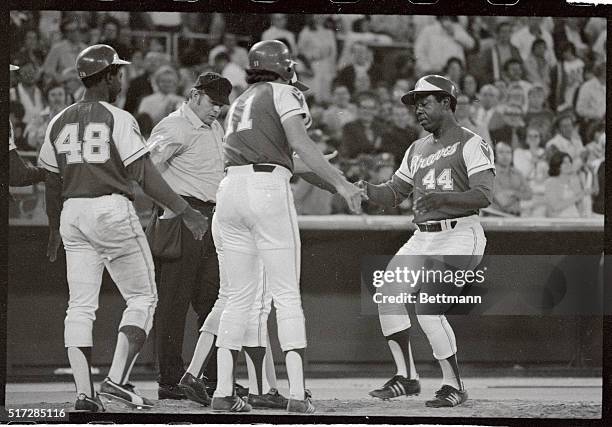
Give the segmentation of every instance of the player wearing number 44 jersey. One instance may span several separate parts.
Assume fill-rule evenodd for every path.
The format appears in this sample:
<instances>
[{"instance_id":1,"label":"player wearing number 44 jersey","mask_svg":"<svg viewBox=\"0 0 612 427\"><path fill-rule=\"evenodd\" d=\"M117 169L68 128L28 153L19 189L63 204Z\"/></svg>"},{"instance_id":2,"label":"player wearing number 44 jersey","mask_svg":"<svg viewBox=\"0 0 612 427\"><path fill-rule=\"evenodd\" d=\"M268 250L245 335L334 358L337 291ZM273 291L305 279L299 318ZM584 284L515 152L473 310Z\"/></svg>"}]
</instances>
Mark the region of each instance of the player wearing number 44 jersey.
<instances>
[{"instance_id":1,"label":"player wearing number 44 jersey","mask_svg":"<svg viewBox=\"0 0 612 427\"><path fill-rule=\"evenodd\" d=\"M413 192L414 221L418 228L396 255L413 255L413 257L397 257L392 262L416 264L410 266L414 271L432 264L439 265L442 257L452 255L461 257L442 258L442 269L474 269L480 261L487 241L478 219L478 210L490 204L495 172L492 149L482 138L458 124L454 116L457 89L451 81L441 76L431 75L420 79L413 90L401 98L403 103L416 106L417 121L431 134L414 142L407 151L400 167L389 181L378 186L363 181L358 184L366 190L370 201L395 207ZM454 332L444 315L451 306L417 302L415 307L418 320L429 341L443 372L442 386L426 405L432 407L451 407L463 403L468 397L460 378L456 356L457 349ZM414 395L420 393L420 385L413 361L409 340L410 318L404 304L382 303L378 305L380 323L397 367L397 373L380 389L372 391L370 395L384 399L405 395ZM384 289L387 294L394 295L404 292L442 293L446 295L457 295L462 291L462 287L423 282L417 284L413 290L406 289L400 284L391 284Z\"/></svg>"},{"instance_id":2,"label":"player wearing number 44 jersey","mask_svg":"<svg viewBox=\"0 0 612 427\"><path fill-rule=\"evenodd\" d=\"M153 403L135 393L134 388L128 381L130 372L152 326L157 299L152 257L143 231L132 204L135 183L141 185L145 193L161 205L182 216L184 222L197 238L201 239L207 228L206 218L192 208L170 189L148 157L149 150L140 134L136 121L130 114L111 105L121 90L122 73L121 65L130 63L119 59L112 46L94 45L81 52L75 65L86 89L82 100L68 107L53 118L48 126L38 163L48 171L46 197L50 228L48 255L51 261L55 260L57 250L62 240L66 251L67 277L70 297L65 320L64 340L75 381L77 394L75 409L95 412L105 410L99 398L95 395L90 375L90 362L93 343L92 330L98 303L103 270L107 270L127 303L119 327L114 357L107 377L101 384L99 394L133 407L150 408Z\"/></svg>"}]
</instances>

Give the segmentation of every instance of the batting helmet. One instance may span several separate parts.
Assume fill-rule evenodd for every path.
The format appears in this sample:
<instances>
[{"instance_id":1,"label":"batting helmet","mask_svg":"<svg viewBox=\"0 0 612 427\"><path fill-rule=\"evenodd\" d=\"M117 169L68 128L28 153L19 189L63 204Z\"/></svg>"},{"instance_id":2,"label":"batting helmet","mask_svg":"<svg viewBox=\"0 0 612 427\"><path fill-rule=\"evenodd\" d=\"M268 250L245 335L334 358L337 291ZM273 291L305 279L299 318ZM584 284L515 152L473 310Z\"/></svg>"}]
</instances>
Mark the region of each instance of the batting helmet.
<instances>
[{"instance_id":1,"label":"batting helmet","mask_svg":"<svg viewBox=\"0 0 612 427\"><path fill-rule=\"evenodd\" d=\"M250 70L257 70L273 72L277 74L284 80L288 81L297 88L304 91L310 88L298 80L295 70L295 66L296 62L292 59L289 49L283 42L276 40L268 40L256 43L250 50L248 56Z\"/></svg>"},{"instance_id":2,"label":"batting helmet","mask_svg":"<svg viewBox=\"0 0 612 427\"><path fill-rule=\"evenodd\" d=\"M9 64L9 69L10 71L14 71L19 70L19 67L15 65L11 64Z\"/></svg>"},{"instance_id":3,"label":"batting helmet","mask_svg":"<svg viewBox=\"0 0 612 427\"><path fill-rule=\"evenodd\" d=\"M98 44L89 47L80 52L76 61L76 68L78 72L79 78L83 79L104 71L108 67L112 65L123 65L130 64L130 62L120 59L115 49L110 46L102 44Z\"/></svg>"},{"instance_id":4,"label":"batting helmet","mask_svg":"<svg viewBox=\"0 0 612 427\"><path fill-rule=\"evenodd\" d=\"M407 105L414 105L416 95L420 93L444 93L448 95L456 101L458 93L458 90L455 84L447 78L439 75L428 75L419 79L416 84L414 89L410 91L401 98L402 102Z\"/></svg>"}]
</instances>

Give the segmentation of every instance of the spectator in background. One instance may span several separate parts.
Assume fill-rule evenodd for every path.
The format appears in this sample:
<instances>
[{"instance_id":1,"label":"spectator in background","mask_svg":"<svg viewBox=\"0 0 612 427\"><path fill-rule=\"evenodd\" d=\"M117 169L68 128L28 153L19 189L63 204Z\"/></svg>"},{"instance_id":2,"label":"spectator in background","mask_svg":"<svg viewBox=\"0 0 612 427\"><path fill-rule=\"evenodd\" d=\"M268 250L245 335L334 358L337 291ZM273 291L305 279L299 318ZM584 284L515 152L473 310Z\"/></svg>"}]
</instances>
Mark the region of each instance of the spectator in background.
<instances>
[{"instance_id":1,"label":"spectator in background","mask_svg":"<svg viewBox=\"0 0 612 427\"><path fill-rule=\"evenodd\" d=\"M352 47L352 63L340 70L336 79L336 83L347 87L353 96L358 93L363 91L367 91L373 88L381 75L379 68L373 65L373 55L370 49L365 45L361 43L354 43Z\"/></svg>"},{"instance_id":2,"label":"spectator in background","mask_svg":"<svg viewBox=\"0 0 612 427\"><path fill-rule=\"evenodd\" d=\"M129 81L144 74L146 71L143 51L140 49L134 49L132 55L130 59L131 64L125 67L126 68L125 72L127 75Z\"/></svg>"},{"instance_id":3,"label":"spectator in background","mask_svg":"<svg viewBox=\"0 0 612 427\"><path fill-rule=\"evenodd\" d=\"M523 211L524 216L545 216L545 192L544 183L548 175L548 162L545 151L543 147L543 139L540 130L536 127L528 126L526 133L526 141L514 150L512 162L515 169L523 175L532 191L533 196L530 203L528 202L523 203Z\"/></svg>"},{"instance_id":4,"label":"spectator in background","mask_svg":"<svg viewBox=\"0 0 612 427\"><path fill-rule=\"evenodd\" d=\"M233 62L227 52L221 51L215 56L214 60L213 71L221 75L230 81L233 87L230 97L230 103L243 92L247 88L246 75L246 70Z\"/></svg>"},{"instance_id":5,"label":"spectator in background","mask_svg":"<svg viewBox=\"0 0 612 427\"><path fill-rule=\"evenodd\" d=\"M462 80L464 73L464 67L463 63L458 57L452 57L448 59L443 71L446 77L458 86Z\"/></svg>"},{"instance_id":6,"label":"spectator in background","mask_svg":"<svg viewBox=\"0 0 612 427\"><path fill-rule=\"evenodd\" d=\"M76 63L76 59L79 53L87 47L82 41L82 35L78 21L69 19L62 20L60 28L63 39L52 46L45 60L43 67L46 81L54 79L58 81L61 80L61 74L64 69L74 67Z\"/></svg>"},{"instance_id":7,"label":"spectator in background","mask_svg":"<svg viewBox=\"0 0 612 427\"><path fill-rule=\"evenodd\" d=\"M379 103L375 94L371 92L361 92L356 96L356 100L358 108L358 114L357 119L344 125L342 132L342 140L339 148L339 152L343 159L351 159L356 157L360 154L372 154L379 150L381 146L384 127L380 121L376 120L376 116L379 110Z\"/></svg>"},{"instance_id":8,"label":"spectator in background","mask_svg":"<svg viewBox=\"0 0 612 427\"><path fill-rule=\"evenodd\" d=\"M331 96L331 89L332 83L336 74L336 60L337 50L335 34L333 30L325 28L324 24L328 15L312 15L307 18L307 24L300 32L298 38L298 52L307 59L313 72L313 76L311 89L317 102L327 102Z\"/></svg>"},{"instance_id":9,"label":"spectator in background","mask_svg":"<svg viewBox=\"0 0 612 427\"><path fill-rule=\"evenodd\" d=\"M567 218L576 218L582 216L585 193L578 177L572 164L572 159L569 154L561 151L553 154L550 159L549 164L549 177L545 182L545 191L546 217Z\"/></svg>"},{"instance_id":10,"label":"spectator in background","mask_svg":"<svg viewBox=\"0 0 612 427\"><path fill-rule=\"evenodd\" d=\"M23 139L23 135L25 127L23 120L22 122L25 112L23 106L19 102L11 100L9 104L9 119L12 126L13 132L13 140L16 146L20 150L32 150L33 148L28 146Z\"/></svg>"},{"instance_id":11,"label":"spectator in background","mask_svg":"<svg viewBox=\"0 0 612 427\"><path fill-rule=\"evenodd\" d=\"M503 79L503 67L506 62L511 59L521 59L519 50L511 43L510 39L512 32L512 23L505 21L498 24L495 41L490 48L483 49L477 62L477 65L472 68L468 66L469 70L477 75L482 83L493 83L494 81Z\"/></svg>"},{"instance_id":12,"label":"spectator in background","mask_svg":"<svg viewBox=\"0 0 612 427\"><path fill-rule=\"evenodd\" d=\"M561 54L561 59L552 70L551 75L551 96L550 100L551 106L556 111L574 107L574 98L577 90L584 80L583 74L585 65L583 61L576 56L575 48L571 42L568 42L560 48Z\"/></svg>"},{"instance_id":13,"label":"spectator in background","mask_svg":"<svg viewBox=\"0 0 612 427\"><path fill-rule=\"evenodd\" d=\"M521 212L521 207L520 202L524 200L530 200L532 197L532 191L522 174L512 166L512 148L506 142L500 141L495 145L495 163L496 169L495 183L491 207L508 214L516 216L520 216Z\"/></svg>"},{"instance_id":14,"label":"spectator in background","mask_svg":"<svg viewBox=\"0 0 612 427\"><path fill-rule=\"evenodd\" d=\"M156 92L143 98L140 103L137 114L146 114L150 116L153 126L157 125L162 119L175 110L182 104L183 98L177 95L178 81L178 74L175 69L170 66L163 66L155 72L152 79L157 88Z\"/></svg>"},{"instance_id":15,"label":"spectator in background","mask_svg":"<svg viewBox=\"0 0 612 427\"><path fill-rule=\"evenodd\" d=\"M520 53L522 60L526 61L530 55L533 43L538 38L543 39L546 43L547 47L545 57L549 64L555 65L556 61L554 50L554 46L553 39L549 31L545 26L542 17L532 16L527 18L526 24L513 33L510 40L513 45L516 46Z\"/></svg>"},{"instance_id":16,"label":"spectator in background","mask_svg":"<svg viewBox=\"0 0 612 427\"><path fill-rule=\"evenodd\" d=\"M581 139L575 127L575 119L573 113L569 110L559 113L556 119L555 125L556 135L546 143L546 148L552 146L556 147L557 150L569 155L571 162L577 171L582 166L581 157L582 153L585 149Z\"/></svg>"},{"instance_id":17,"label":"spectator in background","mask_svg":"<svg viewBox=\"0 0 612 427\"><path fill-rule=\"evenodd\" d=\"M499 91L499 103L505 103L506 99L508 86L507 85L506 81L502 80L496 80L493 84Z\"/></svg>"},{"instance_id":18,"label":"spectator in background","mask_svg":"<svg viewBox=\"0 0 612 427\"><path fill-rule=\"evenodd\" d=\"M414 48L417 70L420 73L433 72L440 72L451 57L458 57L464 64L465 60L465 51L473 49L475 41L457 21L457 17L447 16L439 16L434 23L425 27L417 36Z\"/></svg>"},{"instance_id":19,"label":"spectator in background","mask_svg":"<svg viewBox=\"0 0 612 427\"><path fill-rule=\"evenodd\" d=\"M551 132L555 119L555 114L546 105L547 92L544 86L538 83L532 85L528 92L527 99L528 100L527 111L525 115L525 120L528 126L532 126L538 128L544 141L548 140L551 136Z\"/></svg>"},{"instance_id":20,"label":"spectator in background","mask_svg":"<svg viewBox=\"0 0 612 427\"><path fill-rule=\"evenodd\" d=\"M550 92L551 84L551 65L545 57L547 46L544 40L539 38L534 40L529 57L525 61L524 66L527 80L533 84L538 83L542 85Z\"/></svg>"},{"instance_id":21,"label":"spectator in background","mask_svg":"<svg viewBox=\"0 0 612 427\"><path fill-rule=\"evenodd\" d=\"M43 95L37 84L38 69L35 64L31 62L19 64L20 68L19 77L19 82L15 87L10 89L10 100L18 102L23 105L25 113L23 119L23 123L27 125L40 114L44 107Z\"/></svg>"},{"instance_id":22,"label":"spectator in background","mask_svg":"<svg viewBox=\"0 0 612 427\"><path fill-rule=\"evenodd\" d=\"M66 68L62 73L62 81L65 87L67 95L67 104L70 105L80 100L85 90L85 88L81 80L78 75L76 68Z\"/></svg>"},{"instance_id":23,"label":"spectator in background","mask_svg":"<svg viewBox=\"0 0 612 427\"><path fill-rule=\"evenodd\" d=\"M34 64L37 70L41 73L45 57L40 44L38 32L34 29L28 29L25 33L23 45L16 54L16 63L26 63L30 62ZM40 76L36 76L36 80L38 80Z\"/></svg>"},{"instance_id":24,"label":"spectator in background","mask_svg":"<svg viewBox=\"0 0 612 427\"><path fill-rule=\"evenodd\" d=\"M297 48L295 36L292 32L286 29L287 25L287 14L277 13L270 15L271 24L269 28L262 33L261 40L277 40L284 39L286 44L292 52L296 52Z\"/></svg>"},{"instance_id":25,"label":"spectator in background","mask_svg":"<svg viewBox=\"0 0 612 427\"><path fill-rule=\"evenodd\" d=\"M510 95L511 87L517 86L521 88L523 93L523 100L521 105L524 111L527 107L527 98L528 92L532 84L523 79L524 72L523 67L522 61L517 59L509 59L504 65L504 71L506 75L506 82L508 86L508 92Z\"/></svg>"},{"instance_id":26,"label":"spectator in background","mask_svg":"<svg viewBox=\"0 0 612 427\"><path fill-rule=\"evenodd\" d=\"M493 143L488 129L495 130L503 125L501 116L498 110L500 92L498 88L491 84L487 84L482 86L479 93L480 102L478 106L473 112L473 120L479 131L477 132L485 141ZM492 123L492 119L497 115L499 124Z\"/></svg>"},{"instance_id":27,"label":"spectator in background","mask_svg":"<svg viewBox=\"0 0 612 427\"><path fill-rule=\"evenodd\" d=\"M595 63L599 62L606 61L607 57L606 45L607 39L607 29L604 29L596 40L592 47L592 59Z\"/></svg>"},{"instance_id":28,"label":"spectator in background","mask_svg":"<svg viewBox=\"0 0 612 427\"><path fill-rule=\"evenodd\" d=\"M504 104L507 105L512 105L520 107L524 114L526 110L528 105L528 97L527 93L521 85L516 83L513 83L508 85L507 95Z\"/></svg>"},{"instance_id":29,"label":"spectator in background","mask_svg":"<svg viewBox=\"0 0 612 427\"><path fill-rule=\"evenodd\" d=\"M120 58L130 58L131 48L121 42L120 31L121 33L121 26L118 20L111 16L107 16L102 23L102 31L99 43L108 45L114 48L117 52Z\"/></svg>"},{"instance_id":30,"label":"spectator in background","mask_svg":"<svg viewBox=\"0 0 612 427\"><path fill-rule=\"evenodd\" d=\"M399 103L395 103L392 108L392 124L383 131L380 147L377 151L384 153L389 153L393 155L393 163L395 167L393 171L398 170L405 153L409 147L419 136L419 130L410 125L410 112L404 104Z\"/></svg>"},{"instance_id":31,"label":"spectator in background","mask_svg":"<svg viewBox=\"0 0 612 427\"><path fill-rule=\"evenodd\" d=\"M479 84L476 78L473 74L465 74L460 82L461 92L466 95L469 99L471 103L475 102L478 98L478 94Z\"/></svg>"},{"instance_id":32,"label":"spectator in background","mask_svg":"<svg viewBox=\"0 0 612 427\"><path fill-rule=\"evenodd\" d=\"M142 75L137 77L130 81L126 96L126 102L123 109L135 115L142 98L153 93L152 77L155 72L163 66L171 64L169 55L164 54L157 52L148 52L144 58L144 65L145 71Z\"/></svg>"},{"instance_id":33,"label":"spectator in background","mask_svg":"<svg viewBox=\"0 0 612 427\"><path fill-rule=\"evenodd\" d=\"M356 119L357 115L357 107L351 103L351 98L350 93L347 87L341 84L337 83L334 87L332 94L332 103L324 112L322 121L326 131L330 138L337 144L341 139L343 125Z\"/></svg>"},{"instance_id":34,"label":"spectator in background","mask_svg":"<svg viewBox=\"0 0 612 427\"><path fill-rule=\"evenodd\" d=\"M503 107L503 117L504 125L498 129L488 131L490 132L492 146L496 146L500 142L504 142L514 149L520 145L523 138L525 125L523 118L523 113L520 106L510 104Z\"/></svg>"},{"instance_id":35,"label":"spectator in background","mask_svg":"<svg viewBox=\"0 0 612 427\"><path fill-rule=\"evenodd\" d=\"M458 123L462 126L475 133L479 132L478 131L478 126L472 121L470 111L471 104L468 96L462 93L457 96L457 101L455 115Z\"/></svg>"},{"instance_id":36,"label":"spectator in background","mask_svg":"<svg viewBox=\"0 0 612 427\"><path fill-rule=\"evenodd\" d=\"M351 60L353 55L353 45L356 43L360 43L367 46L374 45L384 46L392 43L393 39L389 35L385 34L374 33L370 29L370 16L364 16L357 19L351 24L350 31L345 32L343 42L342 52L341 53L337 63L337 69L340 70L351 64Z\"/></svg>"},{"instance_id":37,"label":"spectator in background","mask_svg":"<svg viewBox=\"0 0 612 427\"><path fill-rule=\"evenodd\" d=\"M576 106L576 114L586 123L605 119L606 109L606 62L596 64L593 70L593 76L581 85L577 93Z\"/></svg>"},{"instance_id":38,"label":"spectator in background","mask_svg":"<svg viewBox=\"0 0 612 427\"><path fill-rule=\"evenodd\" d=\"M600 215L603 215L605 211L605 147L606 141L605 126L602 122L600 129L595 134L593 141L587 145L587 147L591 146L591 150L596 152L591 159L589 163L594 173L596 181L597 181L596 190L593 195L592 204L593 213ZM594 146L597 147L595 151Z\"/></svg>"},{"instance_id":39,"label":"spectator in background","mask_svg":"<svg viewBox=\"0 0 612 427\"><path fill-rule=\"evenodd\" d=\"M228 54L232 62L244 69L248 68L248 53L246 49L238 45L236 35L231 33L225 32L222 38L222 43L210 50L208 60L209 66L214 66L214 62L215 58L219 53L224 52Z\"/></svg>"},{"instance_id":40,"label":"spectator in background","mask_svg":"<svg viewBox=\"0 0 612 427\"><path fill-rule=\"evenodd\" d=\"M390 77L390 81L394 82L398 80L405 80L416 81L415 60L412 54L401 54L396 57L394 64L394 68L391 72ZM408 86L412 87L415 85L411 84Z\"/></svg>"},{"instance_id":41,"label":"spectator in background","mask_svg":"<svg viewBox=\"0 0 612 427\"><path fill-rule=\"evenodd\" d=\"M38 151L43 144L46 131L51 120L61 111L68 107L68 102L66 90L62 81L51 81L45 88L44 95L47 106L39 113L37 117L29 123L24 132L24 138L29 146Z\"/></svg>"},{"instance_id":42,"label":"spectator in background","mask_svg":"<svg viewBox=\"0 0 612 427\"><path fill-rule=\"evenodd\" d=\"M553 39L555 47L559 48L568 42L572 43L576 50L576 55L585 61L588 55L589 47L584 41L581 33L585 23L584 18L572 17L566 17L564 18L557 18L555 27L553 31ZM558 57L562 56L562 51L556 51L555 53Z\"/></svg>"}]
</instances>

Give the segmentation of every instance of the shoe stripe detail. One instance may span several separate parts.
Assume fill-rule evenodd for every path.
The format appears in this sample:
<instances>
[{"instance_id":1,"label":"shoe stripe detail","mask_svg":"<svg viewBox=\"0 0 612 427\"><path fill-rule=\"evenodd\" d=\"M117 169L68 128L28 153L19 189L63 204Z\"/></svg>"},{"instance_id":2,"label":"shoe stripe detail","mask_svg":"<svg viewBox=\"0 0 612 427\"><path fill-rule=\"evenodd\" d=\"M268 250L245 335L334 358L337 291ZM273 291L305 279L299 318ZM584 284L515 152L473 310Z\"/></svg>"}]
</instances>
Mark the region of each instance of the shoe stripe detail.
<instances>
[{"instance_id":1,"label":"shoe stripe detail","mask_svg":"<svg viewBox=\"0 0 612 427\"><path fill-rule=\"evenodd\" d=\"M405 389L402 383L400 382L398 382L397 385L400 390L401 388L401 395L403 395L407 394Z\"/></svg>"},{"instance_id":2,"label":"shoe stripe detail","mask_svg":"<svg viewBox=\"0 0 612 427\"><path fill-rule=\"evenodd\" d=\"M231 407L231 411L239 412L245 405L245 403L242 399L238 397L235 401L233 406Z\"/></svg>"}]
</instances>

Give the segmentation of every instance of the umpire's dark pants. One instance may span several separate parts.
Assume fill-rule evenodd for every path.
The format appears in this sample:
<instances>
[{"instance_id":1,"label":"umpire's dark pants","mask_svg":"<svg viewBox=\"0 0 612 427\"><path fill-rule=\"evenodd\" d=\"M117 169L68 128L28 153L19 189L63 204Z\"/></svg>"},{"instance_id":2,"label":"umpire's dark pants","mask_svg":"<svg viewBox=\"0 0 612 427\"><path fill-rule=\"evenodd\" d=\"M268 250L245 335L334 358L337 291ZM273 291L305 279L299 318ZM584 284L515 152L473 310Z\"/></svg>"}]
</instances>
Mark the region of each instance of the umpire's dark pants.
<instances>
[{"instance_id":1,"label":"umpire's dark pants","mask_svg":"<svg viewBox=\"0 0 612 427\"><path fill-rule=\"evenodd\" d=\"M183 196L190 205L209 218L209 228L202 240L195 240L188 228L182 223L182 254L178 260L156 260L156 280L158 292L158 301L155 317L155 326L156 348L159 364L159 384L177 385L185 370L185 363L182 357L183 341L185 330L186 316L190 303L198 317L198 330L211 310L217 298L219 287L219 269L217 256L212 236L211 227L214 204ZM216 382L217 376L216 350L214 351L204 374L212 381Z\"/></svg>"}]
</instances>

